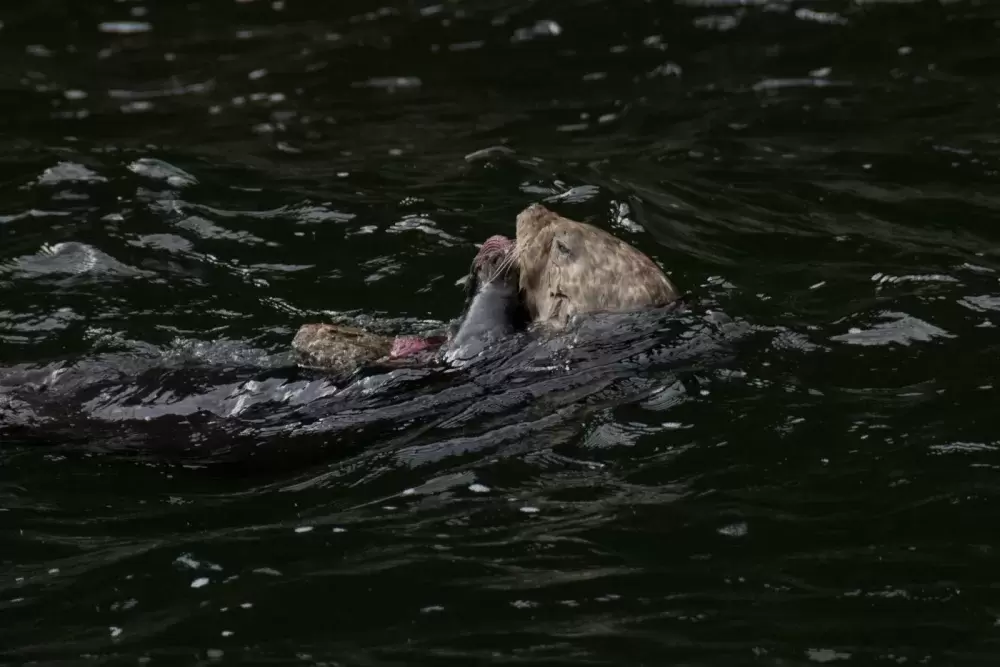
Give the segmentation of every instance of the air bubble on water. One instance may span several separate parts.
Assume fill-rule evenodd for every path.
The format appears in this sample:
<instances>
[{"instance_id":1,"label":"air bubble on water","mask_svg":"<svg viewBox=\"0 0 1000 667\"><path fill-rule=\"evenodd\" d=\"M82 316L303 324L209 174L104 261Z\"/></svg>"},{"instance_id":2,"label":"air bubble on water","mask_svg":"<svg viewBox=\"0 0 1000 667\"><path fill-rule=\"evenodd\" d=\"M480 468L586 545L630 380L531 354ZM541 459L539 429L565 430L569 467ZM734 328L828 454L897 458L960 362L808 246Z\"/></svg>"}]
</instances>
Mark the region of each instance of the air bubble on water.
<instances>
[{"instance_id":1,"label":"air bubble on water","mask_svg":"<svg viewBox=\"0 0 1000 667\"><path fill-rule=\"evenodd\" d=\"M146 22L130 21L101 22L98 27L101 32L123 34L131 34L149 31L152 27L150 23Z\"/></svg>"},{"instance_id":2,"label":"air bubble on water","mask_svg":"<svg viewBox=\"0 0 1000 667\"><path fill-rule=\"evenodd\" d=\"M107 182L107 178L82 165L70 162L63 161L52 167L46 168L37 180L38 184L43 184L45 185L76 181L79 182Z\"/></svg>"},{"instance_id":3,"label":"air bubble on water","mask_svg":"<svg viewBox=\"0 0 1000 667\"><path fill-rule=\"evenodd\" d=\"M490 491L490 487L480 484L476 483L469 486L469 490L475 493L486 493Z\"/></svg>"},{"instance_id":4,"label":"air bubble on water","mask_svg":"<svg viewBox=\"0 0 1000 667\"><path fill-rule=\"evenodd\" d=\"M192 582L191 587L196 589L205 586L210 582L209 578L205 577L201 577L196 579Z\"/></svg>"},{"instance_id":5,"label":"air bubble on water","mask_svg":"<svg viewBox=\"0 0 1000 667\"><path fill-rule=\"evenodd\" d=\"M744 537L748 532L748 524L745 522L739 522L719 528L717 532L722 535L730 537Z\"/></svg>"},{"instance_id":6,"label":"air bubble on water","mask_svg":"<svg viewBox=\"0 0 1000 667\"><path fill-rule=\"evenodd\" d=\"M138 175L155 180L166 181L171 187L182 187L192 185L198 182L195 176L179 168L164 161L154 158L141 158L134 161L127 166L129 170Z\"/></svg>"},{"instance_id":7,"label":"air bubble on water","mask_svg":"<svg viewBox=\"0 0 1000 667\"><path fill-rule=\"evenodd\" d=\"M408 89L422 87L422 80L416 77L396 76L389 77L375 77L362 82L356 82L351 86L356 87L367 87L384 89L388 92L394 92L399 89Z\"/></svg>"},{"instance_id":8,"label":"air bubble on water","mask_svg":"<svg viewBox=\"0 0 1000 667\"><path fill-rule=\"evenodd\" d=\"M538 37L557 36L562 33L562 29L560 25L554 21L550 20L540 20L530 27L518 28L511 38L511 42L519 42L531 40Z\"/></svg>"},{"instance_id":9,"label":"air bubble on water","mask_svg":"<svg viewBox=\"0 0 1000 667\"><path fill-rule=\"evenodd\" d=\"M124 113L138 113L151 110L153 106L152 102L144 100L137 100L120 106L120 110Z\"/></svg>"},{"instance_id":10,"label":"air bubble on water","mask_svg":"<svg viewBox=\"0 0 1000 667\"><path fill-rule=\"evenodd\" d=\"M807 657L814 662L825 663L832 662L838 660L847 660L851 658L851 653L838 652L832 649L808 649L806 652Z\"/></svg>"},{"instance_id":11,"label":"air bubble on water","mask_svg":"<svg viewBox=\"0 0 1000 667\"><path fill-rule=\"evenodd\" d=\"M116 638L122 634L123 630L122 628L115 626L111 626L109 629L112 638Z\"/></svg>"},{"instance_id":12,"label":"air bubble on water","mask_svg":"<svg viewBox=\"0 0 1000 667\"><path fill-rule=\"evenodd\" d=\"M314 529L313 526L300 526L293 529L297 533L306 533L311 531Z\"/></svg>"},{"instance_id":13,"label":"air bubble on water","mask_svg":"<svg viewBox=\"0 0 1000 667\"><path fill-rule=\"evenodd\" d=\"M524 506L518 509L523 513L531 514L540 512L539 508L531 506Z\"/></svg>"}]
</instances>

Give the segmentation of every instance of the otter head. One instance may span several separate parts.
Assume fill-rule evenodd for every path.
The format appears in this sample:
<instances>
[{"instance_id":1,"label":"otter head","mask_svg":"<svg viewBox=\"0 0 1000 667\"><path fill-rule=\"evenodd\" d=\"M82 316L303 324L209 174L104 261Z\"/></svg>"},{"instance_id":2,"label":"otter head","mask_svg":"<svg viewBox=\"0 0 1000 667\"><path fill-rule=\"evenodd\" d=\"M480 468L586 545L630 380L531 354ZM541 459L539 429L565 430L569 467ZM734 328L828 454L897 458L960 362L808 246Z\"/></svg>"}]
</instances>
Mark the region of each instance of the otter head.
<instances>
[{"instance_id":1,"label":"otter head","mask_svg":"<svg viewBox=\"0 0 1000 667\"><path fill-rule=\"evenodd\" d=\"M501 235L496 235L487 239L481 246L470 267L469 278L466 284L466 295L470 301L480 289L488 285L499 285L516 286L518 277L514 254L514 241Z\"/></svg>"},{"instance_id":2,"label":"otter head","mask_svg":"<svg viewBox=\"0 0 1000 667\"><path fill-rule=\"evenodd\" d=\"M502 235L494 235L483 243L473 261L470 273L475 276L478 282L485 284L495 281L508 281L516 277L516 268L513 264L514 241Z\"/></svg>"},{"instance_id":3,"label":"otter head","mask_svg":"<svg viewBox=\"0 0 1000 667\"><path fill-rule=\"evenodd\" d=\"M533 320L560 329L574 314L600 311L623 311L665 305L680 297L677 289L658 266L647 256L626 242L597 227L565 218L539 204L531 204L517 216L515 257L518 265L519 283L525 308Z\"/></svg>"}]
</instances>

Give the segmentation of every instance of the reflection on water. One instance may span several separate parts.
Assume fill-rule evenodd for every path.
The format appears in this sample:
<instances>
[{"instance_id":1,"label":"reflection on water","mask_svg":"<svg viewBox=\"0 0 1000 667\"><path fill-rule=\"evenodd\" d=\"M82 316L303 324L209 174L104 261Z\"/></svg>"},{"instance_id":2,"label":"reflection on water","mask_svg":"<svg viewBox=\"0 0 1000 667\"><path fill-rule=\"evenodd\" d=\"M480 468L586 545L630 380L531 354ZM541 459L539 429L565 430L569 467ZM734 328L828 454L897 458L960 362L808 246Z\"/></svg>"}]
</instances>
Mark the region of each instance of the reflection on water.
<instances>
[{"instance_id":1,"label":"reflection on water","mask_svg":"<svg viewBox=\"0 0 1000 667\"><path fill-rule=\"evenodd\" d=\"M0 457L0 657L19 663L230 661L323 664L517 661L533 664L990 664L997 652L994 551L998 284L996 47L1000 7L985 3L793 2L343 2L253 1L168 5L143 2L52 3L0 10L0 147L0 385L51 376L79 386L78 403L0 398ZM580 373L574 386L539 383L519 394L506 375L370 377L342 398L322 378L287 376L288 343L304 321L352 322L383 332L430 330L456 315L464 299L459 282L479 241L512 231L515 213L534 200L610 230L654 257L699 305L751 321L761 334L681 380L637 363L614 376ZM159 458L149 452L203 449L229 454L228 466ZM213 412L263 415L250 434L218 426ZM291 414L258 401L270 395L313 408ZM150 405L174 415L171 422L139 420Z\"/></svg>"}]
</instances>

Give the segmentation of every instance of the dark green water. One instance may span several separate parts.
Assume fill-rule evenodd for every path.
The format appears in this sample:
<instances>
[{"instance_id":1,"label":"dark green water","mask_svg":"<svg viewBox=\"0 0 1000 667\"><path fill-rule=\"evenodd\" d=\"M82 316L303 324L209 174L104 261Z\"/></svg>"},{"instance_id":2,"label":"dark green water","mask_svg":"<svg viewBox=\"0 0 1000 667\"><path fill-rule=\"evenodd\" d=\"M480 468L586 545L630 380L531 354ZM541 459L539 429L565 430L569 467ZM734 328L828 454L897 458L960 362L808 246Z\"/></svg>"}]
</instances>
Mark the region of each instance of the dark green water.
<instances>
[{"instance_id":1,"label":"dark green water","mask_svg":"<svg viewBox=\"0 0 1000 667\"><path fill-rule=\"evenodd\" d=\"M73 2L53 0L0 11L0 366L11 368L129 353L281 355L302 322L369 317L407 327L455 317L463 302L458 280L483 238L513 231L513 218L526 204L548 198L564 214L603 226L655 257L684 289L774 333L742 346L724 366L699 375L699 389L616 403L568 419L524 421L524 431L462 449L455 433L400 424L383 436L334 434L308 463L252 470L179 464L111 452L67 404L63 426L83 443L5 441L0 449L0 661L11 664L568 665L991 665L1000 657L998 344L1000 205L1000 6L986 2L642 2L631 0L412 2ZM513 155L465 156L502 145Z\"/></svg>"}]
</instances>

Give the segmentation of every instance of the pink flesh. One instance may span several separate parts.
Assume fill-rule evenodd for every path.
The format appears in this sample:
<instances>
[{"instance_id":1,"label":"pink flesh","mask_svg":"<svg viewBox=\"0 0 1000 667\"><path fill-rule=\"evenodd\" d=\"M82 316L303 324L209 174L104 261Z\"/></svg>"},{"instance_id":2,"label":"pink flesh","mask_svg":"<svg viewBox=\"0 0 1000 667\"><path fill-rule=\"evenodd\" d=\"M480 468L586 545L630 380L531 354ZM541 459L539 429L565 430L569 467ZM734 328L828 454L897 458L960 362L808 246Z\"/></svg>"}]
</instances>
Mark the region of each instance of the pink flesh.
<instances>
[{"instance_id":1,"label":"pink flesh","mask_svg":"<svg viewBox=\"0 0 1000 667\"><path fill-rule=\"evenodd\" d=\"M424 351L438 347L442 344L444 339L439 337L424 338L419 336L396 336L393 341L389 354L390 358L399 358L412 356Z\"/></svg>"}]
</instances>

